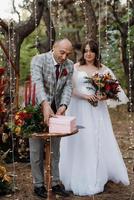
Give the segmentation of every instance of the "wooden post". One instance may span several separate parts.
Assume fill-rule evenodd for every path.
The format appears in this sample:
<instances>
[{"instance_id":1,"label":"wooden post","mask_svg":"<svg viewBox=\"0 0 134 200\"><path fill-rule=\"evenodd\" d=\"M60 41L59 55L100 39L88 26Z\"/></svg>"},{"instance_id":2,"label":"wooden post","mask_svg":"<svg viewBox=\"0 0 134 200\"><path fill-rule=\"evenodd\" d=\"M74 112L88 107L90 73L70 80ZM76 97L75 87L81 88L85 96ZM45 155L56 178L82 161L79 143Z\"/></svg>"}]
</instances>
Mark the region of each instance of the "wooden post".
<instances>
[{"instance_id":1,"label":"wooden post","mask_svg":"<svg viewBox=\"0 0 134 200\"><path fill-rule=\"evenodd\" d=\"M52 179L51 168L52 170L51 164L51 160L52 158L51 155L52 157L51 153L52 155L51 148L51 137L50 137L46 139L45 148L45 152L46 160L45 167L46 171L45 176L45 181L47 189L47 200L56 200L56 196L52 191Z\"/></svg>"}]
</instances>

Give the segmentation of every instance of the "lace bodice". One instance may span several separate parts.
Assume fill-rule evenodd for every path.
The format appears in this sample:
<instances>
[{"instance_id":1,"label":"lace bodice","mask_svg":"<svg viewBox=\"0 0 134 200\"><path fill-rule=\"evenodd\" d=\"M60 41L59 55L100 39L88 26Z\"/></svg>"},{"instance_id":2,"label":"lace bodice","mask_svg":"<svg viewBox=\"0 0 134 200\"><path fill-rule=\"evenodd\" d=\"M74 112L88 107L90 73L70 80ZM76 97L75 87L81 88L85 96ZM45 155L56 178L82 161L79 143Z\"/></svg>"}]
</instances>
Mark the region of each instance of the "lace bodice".
<instances>
[{"instance_id":1,"label":"lace bodice","mask_svg":"<svg viewBox=\"0 0 134 200\"><path fill-rule=\"evenodd\" d=\"M86 77L88 77L87 73L84 71L77 71L79 70L75 71L74 82L75 88L78 93L87 94L93 94L95 93L94 88L90 83L86 83ZM88 88L90 87L91 89Z\"/></svg>"}]
</instances>

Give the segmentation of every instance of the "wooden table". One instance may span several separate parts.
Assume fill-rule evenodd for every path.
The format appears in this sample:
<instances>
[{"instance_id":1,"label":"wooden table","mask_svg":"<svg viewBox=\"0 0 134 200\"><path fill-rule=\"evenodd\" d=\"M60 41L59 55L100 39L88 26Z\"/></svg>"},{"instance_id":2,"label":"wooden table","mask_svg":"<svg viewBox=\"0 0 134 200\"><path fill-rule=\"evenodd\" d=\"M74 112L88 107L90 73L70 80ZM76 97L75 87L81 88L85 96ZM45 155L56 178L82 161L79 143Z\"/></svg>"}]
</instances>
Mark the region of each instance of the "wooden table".
<instances>
[{"instance_id":1,"label":"wooden table","mask_svg":"<svg viewBox=\"0 0 134 200\"><path fill-rule=\"evenodd\" d=\"M44 144L45 152L45 183L47 188L48 194L47 192L48 196L47 194L47 200L54 200L56 199L56 195L52 192L52 182L51 165L51 153L52 155L51 148L51 141L52 137L61 137L70 136L75 134L79 131L78 130L77 128L76 130L70 133L51 133L47 132L39 134L37 133L35 133L31 136L36 139L38 138L39 139L44 139L45 141L45 146Z\"/></svg>"}]
</instances>

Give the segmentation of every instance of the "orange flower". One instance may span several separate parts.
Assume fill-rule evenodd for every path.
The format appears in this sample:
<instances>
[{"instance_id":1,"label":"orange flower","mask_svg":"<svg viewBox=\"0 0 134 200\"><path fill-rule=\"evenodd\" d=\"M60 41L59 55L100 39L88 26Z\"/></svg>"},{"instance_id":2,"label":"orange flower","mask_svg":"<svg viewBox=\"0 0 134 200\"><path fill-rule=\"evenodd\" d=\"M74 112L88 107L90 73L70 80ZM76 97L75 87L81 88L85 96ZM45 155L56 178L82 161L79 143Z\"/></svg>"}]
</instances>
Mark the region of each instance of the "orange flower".
<instances>
[{"instance_id":1,"label":"orange flower","mask_svg":"<svg viewBox=\"0 0 134 200\"><path fill-rule=\"evenodd\" d=\"M5 174L3 178L3 181L10 182L11 181L11 177L6 174Z\"/></svg>"},{"instance_id":2,"label":"orange flower","mask_svg":"<svg viewBox=\"0 0 134 200\"><path fill-rule=\"evenodd\" d=\"M16 135L20 135L21 131L21 126L20 128L19 126L15 128L15 131Z\"/></svg>"}]
</instances>

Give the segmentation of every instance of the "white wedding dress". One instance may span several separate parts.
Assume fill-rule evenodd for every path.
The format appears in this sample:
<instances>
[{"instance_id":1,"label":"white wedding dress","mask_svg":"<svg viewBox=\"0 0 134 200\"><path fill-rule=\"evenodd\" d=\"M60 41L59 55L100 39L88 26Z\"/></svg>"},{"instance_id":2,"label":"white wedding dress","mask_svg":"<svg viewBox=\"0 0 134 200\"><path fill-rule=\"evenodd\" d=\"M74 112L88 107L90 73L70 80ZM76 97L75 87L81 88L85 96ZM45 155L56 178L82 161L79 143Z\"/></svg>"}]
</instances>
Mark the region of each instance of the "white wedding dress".
<instances>
[{"instance_id":1,"label":"white wedding dress","mask_svg":"<svg viewBox=\"0 0 134 200\"><path fill-rule=\"evenodd\" d=\"M97 107L94 107L85 100L73 96L72 98L66 114L69 115L76 116L78 126L79 125L85 128L79 129L78 133L72 136L64 137L61 139L59 168L60 172L60 178L66 190L71 191L76 195L84 196L85 195L93 195L101 192L104 190L104 186L109 179L116 183L122 182L125 185L129 185L129 181L126 167L125 165L119 148L114 135L106 101L100 101ZM79 93L91 94L94 91L87 89L87 83L85 83L85 77L88 75L83 71L79 71L75 69L74 72L74 77L75 87ZM125 94L122 88L119 97L122 101L117 104L125 103L129 101ZM101 73L109 72L114 76L110 69L104 66L102 70L101 68ZM107 103L110 105L110 102Z\"/></svg>"}]
</instances>

